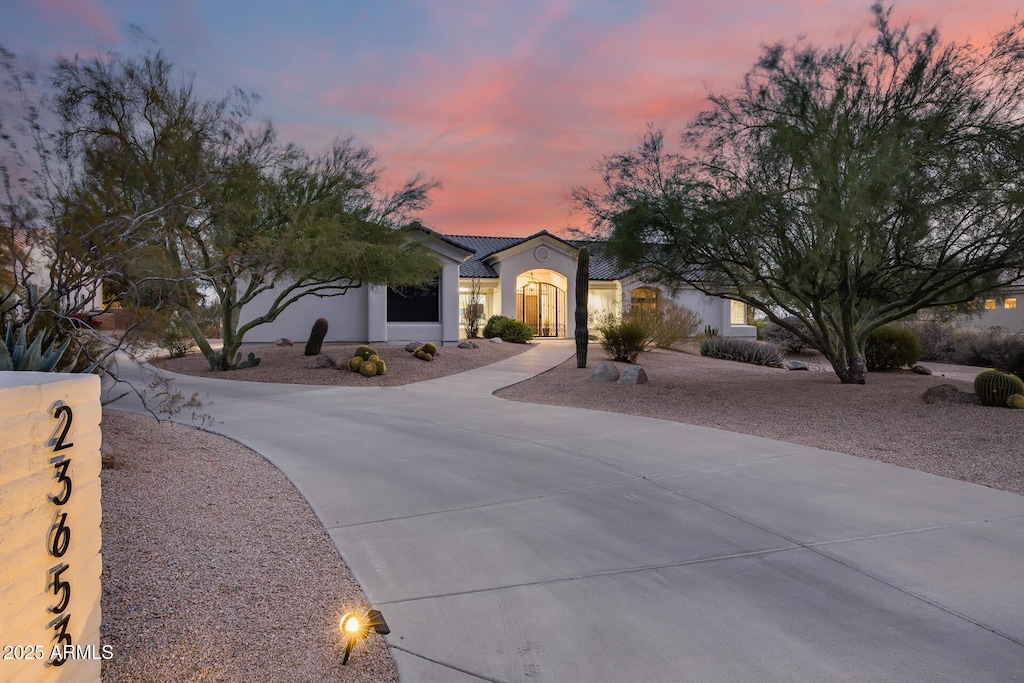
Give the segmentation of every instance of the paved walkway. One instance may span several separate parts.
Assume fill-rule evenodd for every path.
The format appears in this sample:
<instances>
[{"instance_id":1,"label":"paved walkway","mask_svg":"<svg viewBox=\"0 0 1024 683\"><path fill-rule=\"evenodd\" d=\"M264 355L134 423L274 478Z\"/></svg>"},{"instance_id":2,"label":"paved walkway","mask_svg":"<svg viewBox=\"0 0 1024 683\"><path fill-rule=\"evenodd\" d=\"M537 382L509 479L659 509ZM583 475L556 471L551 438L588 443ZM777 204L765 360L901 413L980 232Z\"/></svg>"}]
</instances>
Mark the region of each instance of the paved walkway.
<instances>
[{"instance_id":1,"label":"paved walkway","mask_svg":"<svg viewBox=\"0 0 1024 683\"><path fill-rule=\"evenodd\" d=\"M177 377L181 390L199 391L207 409L221 422L213 429L248 445L277 465L308 499L374 605L384 613L393 632L387 637L404 682L490 681L614 682L635 681L1024 681L1024 497L846 455L738 434L638 417L505 401L489 395L494 389L544 370L573 355L571 342L545 343L488 368L399 388L377 389L302 387Z\"/></svg>"}]
</instances>

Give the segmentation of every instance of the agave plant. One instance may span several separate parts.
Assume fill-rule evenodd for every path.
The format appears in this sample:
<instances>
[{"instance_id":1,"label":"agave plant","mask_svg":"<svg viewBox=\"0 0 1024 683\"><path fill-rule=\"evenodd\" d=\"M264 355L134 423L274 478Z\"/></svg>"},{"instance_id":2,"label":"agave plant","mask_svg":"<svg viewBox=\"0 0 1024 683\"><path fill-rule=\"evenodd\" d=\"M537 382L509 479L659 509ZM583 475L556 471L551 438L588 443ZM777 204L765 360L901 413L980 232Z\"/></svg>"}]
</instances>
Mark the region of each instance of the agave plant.
<instances>
[{"instance_id":1,"label":"agave plant","mask_svg":"<svg viewBox=\"0 0 1024 683\"><path fill-rule=\"evenodd\" d=\"M13 324L7 324L4 343L0 345L0 371L59 372L73 373L79 358L79 353L61 369L56 368L70 345L70 338L58 347L55 339L47 349L43 350L45 331L41 331L29 344L27 340L26 327L22 325L16 337ZM99 365L98 361L77 372L92 373Z\"/></svg>"}]
</instances>

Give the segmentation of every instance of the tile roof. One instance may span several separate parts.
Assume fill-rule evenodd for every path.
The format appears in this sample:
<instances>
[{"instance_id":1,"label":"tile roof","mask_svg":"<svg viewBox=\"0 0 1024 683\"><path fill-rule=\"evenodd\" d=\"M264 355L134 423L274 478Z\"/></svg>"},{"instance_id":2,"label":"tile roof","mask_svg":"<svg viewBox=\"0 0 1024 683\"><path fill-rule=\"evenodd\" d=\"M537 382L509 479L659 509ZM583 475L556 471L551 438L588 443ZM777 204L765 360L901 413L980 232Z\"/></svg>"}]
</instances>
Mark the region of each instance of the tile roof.
<instances>
[{"instance_id":1,"label":"tile roof","mask_svg":"<svg viewBox=\"0 0 1024 683\"><path fill-rule=\"evenodd\" d=\"M460 277L494 278L498 277L497 272L485 261L489 256L545 234L575 248L586 246L591 249L591 259L590 268L591 280L617 280L629 274L620 270L614 260L603 253L602 242L579 240L565 240L544 231L526 237L475 236L465 235L442 235L448 240L459 244L475 254L460 266Z\"/></svg>"}]
</instances>

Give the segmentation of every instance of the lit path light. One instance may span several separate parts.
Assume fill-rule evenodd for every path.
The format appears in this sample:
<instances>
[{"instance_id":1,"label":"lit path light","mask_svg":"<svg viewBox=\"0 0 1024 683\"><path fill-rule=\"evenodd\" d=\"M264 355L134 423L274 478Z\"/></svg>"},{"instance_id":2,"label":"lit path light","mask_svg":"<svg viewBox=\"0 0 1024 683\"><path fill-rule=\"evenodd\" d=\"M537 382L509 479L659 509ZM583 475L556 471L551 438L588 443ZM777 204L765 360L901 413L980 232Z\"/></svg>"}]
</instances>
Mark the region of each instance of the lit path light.
<instances>
[{"instance_id":1,"label":"lit path light","mask_svg":"<svg viewBox=\"0 0 1024 683\"><path fill-rule=\"evenodd\" d=\"M354 645L367 637L371 628L377 633L383 635L391 633L381 612L377 610L369 609L364 616L353 611L346 613L340 618L339 626L346 641L346 647L342 665L347 664Z\"/></svg>"}]
</instances>

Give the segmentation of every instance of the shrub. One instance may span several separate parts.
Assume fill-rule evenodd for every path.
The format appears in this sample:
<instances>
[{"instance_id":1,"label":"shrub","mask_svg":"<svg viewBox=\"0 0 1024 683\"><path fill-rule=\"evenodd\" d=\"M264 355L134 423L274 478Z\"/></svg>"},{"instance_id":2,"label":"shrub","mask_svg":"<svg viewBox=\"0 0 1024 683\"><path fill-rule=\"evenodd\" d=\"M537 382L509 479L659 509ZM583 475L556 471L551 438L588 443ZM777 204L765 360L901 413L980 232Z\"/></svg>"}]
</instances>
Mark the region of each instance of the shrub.
<instances>
[{"instance_id":1,"label":"shrub","mask_svg":"<svg viewBox=\"0 0 1024 683\"><path fill-rule=\"evenodd\" d=\"M492 338L500 335L499 332L499 328L503 326L505 322L512 319L502 315L492 315L487 321L484 327L482 334L484 338Z\"/></svg>"},{"instance_id":2,"label":"shrub","mask_svg":"<svg viewBox=\"0 0 1024 683\"><path fill-rule=\"evenodd\" d=\"M759 329L758 338L766 341L774 343L793 353L800 353L807 348L810 348L808 344L793 332L772 321L766 321ZM791 316L784 319L787 323L795 325L799 328L804 329L804 326L794 317Z\"/></svg>"},{"instance_id":3,"label":"shrub","mask_svg":"<svg viewBox=\"0 0 1024 683\"><path fill-rule=\"evenodd\" d=\"M196 347L195 341L183 322L179 313L176 311L171 314L168 320L162 339L163 346L168 351L170 358L179 358L183 357Z\"/></svg>"},{"instance_id":4,"label":"shrub","mask_svg":"<svg viewBox=\"0 0 1024 683\"><path fill-rule=\"evenodd\" d=\"M872 331L867 337L865 347L865 358L867 369L873 371L898 368L915 364L921 359L921 343L914 331L905 326L893 324L886 324Z\"/></svg>"},{"instance_id":5,"label":"shrub","mask_svg":"<svg viewBox=\"0 0 1024 683\"><path fill-rule=\"evenodd\" d=\"M600 343L605 352L614 360L622 362L634 363L639 353L646 348L649 338L649 329L642 324L624 319L616 322L605 322L596 328L601 337Z\"/></svg>"},{"instance_id":6,"label":"shrub","mask_svg":"<svg viewBox=\"0 0 1024 683\"><path fill-rule=\"evenodd\" d=\"M1006 405L1010 408L1015 409L1024 409L1024 395L1020 394L1013 394L1008 397Z\"/></svg>"},{"instance_id":7,"label":"shrub","mask_svg":"<svg viewBox=\"0 0 1024 683\"><path fill-rule=\"evenodd\" d=\"M1024 380L1016 376L997 369L989 369L978 374L974 382L974 389L982 405L989 406L1005 406L1010 396L1014 394L1024 394Z\"/></svg>"},{"instance_id":8,"label":"shrub","mask_svg":"<svg viewBox=\"0 0 1024 683\"><path fill-rule=\"evenodd\" d=\"M922 343L922 360L1002 368L1010 370L1019 376L1024 372L1024 336L1011 334L998 327L983 329L963 325L953 322L931 321L916 321L906 324L917 333Z\"/></svg>"},{"instance_id":9,"label":"shrub","mask_svg":"<svg viewBox=\"0 0 1024 683\"><path fill-rule=\"evenodd\" d=\"M698 315L689 309L668 300L659 302L657 309L638 306L632 308L622 317L625 321L638 324L648 329L645 347L651 345L661 348L669 349L680 343L696 336L700 330L702 321ZM612 322L614 318L613 314L598 318L598 326Z\"/></svg>"},{"instance_id":10,"label":"shrub","mask_svg":"<svg viewBox=\"0 0 1024 683\"><path fill-rule=\"evenodd\" d=\"M513 343L525 343L529 341L533 338L533 331L527 324L519 321L509 319L501 325L499 334L497 335L505 341Z\"/></svg>"},{"instance_id":11,"label":"shrub","mask_svg":"<svg viewBox=\"0 0 1024 683\"><path fill-rule=\"evenodd\" d=\"M706 339L701 344L700 349L701 355L711 357L773 367L778 367L782 365L785 355L783 349L775 343L769 342L759 342L755 340L743 338L712 336Z\"/></svg>"}]
</instances>

